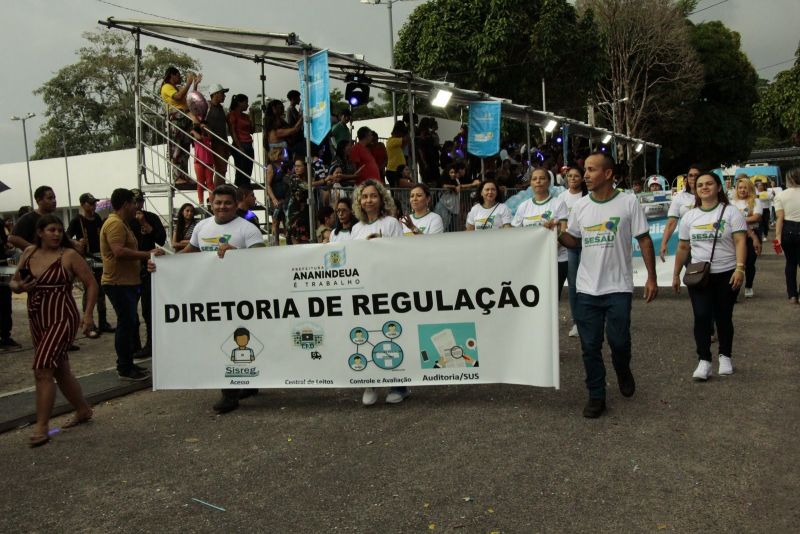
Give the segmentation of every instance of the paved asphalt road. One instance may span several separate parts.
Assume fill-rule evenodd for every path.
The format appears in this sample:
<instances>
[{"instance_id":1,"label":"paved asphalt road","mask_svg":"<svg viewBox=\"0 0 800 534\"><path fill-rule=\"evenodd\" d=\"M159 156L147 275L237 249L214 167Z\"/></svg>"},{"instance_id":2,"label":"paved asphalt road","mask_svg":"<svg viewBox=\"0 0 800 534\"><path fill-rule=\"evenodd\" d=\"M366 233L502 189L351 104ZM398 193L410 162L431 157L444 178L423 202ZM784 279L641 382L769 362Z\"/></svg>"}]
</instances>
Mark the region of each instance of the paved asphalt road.
<instances>
[{"instance_id":1,"label":"paved asphalt road","mask_svg":"<svg viewBox=\"0 0 800 534\"><path fill-rule=\"evenodd\" d=\"M610 374L609 414L596 421L580 417L585 395L578 342L565 336L568 326L562 317L562 389L557 391L515 386L419 387L403 405L361 407L359 390L266 390L229 415L217 416L209 409L219 394L211 391L141 392L96 406L95 422L56 434L50 444L32 451L25 445L30 428L0 434L0 468L5 486L0 499L0 532L281 532L454 533L611 532L798 532L800 519L797 497L800 488L798 351L800 308L787 305L783 287L783 258L767 256L760 259L755 298L736 307L735 375L697 384L690 379L695 363L688 296L663 294L650 306L636 299L633 315L635 398L622 399ZM102 349L86 342L83 353ZM62 416L51 423L57 428L66 420Z\"/></svg>"}]
</instances>

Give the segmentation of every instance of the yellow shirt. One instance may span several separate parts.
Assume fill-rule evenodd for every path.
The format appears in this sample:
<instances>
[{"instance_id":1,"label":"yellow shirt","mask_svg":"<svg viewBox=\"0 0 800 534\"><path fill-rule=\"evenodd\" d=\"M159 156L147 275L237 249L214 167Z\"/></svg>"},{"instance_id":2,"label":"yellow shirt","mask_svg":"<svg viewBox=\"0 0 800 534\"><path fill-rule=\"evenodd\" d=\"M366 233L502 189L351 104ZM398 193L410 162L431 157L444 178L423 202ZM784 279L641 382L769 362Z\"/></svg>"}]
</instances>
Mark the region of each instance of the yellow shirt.
<instances>
[{"instance_id":1,"label":"yellow shirt","mask_svg":"<svg viewBox=\"0 0 800 534\"><path fill-rule=\"evenodd\" d=\"M399 137L389 137L386 142L386 146L388 159L386 169L395 173L400 165L405 165L406 163L402 147L403 138Z\"/></svg>"},{"instance_id":2,"label":"yellow shirt","mask_svg":"<svg viewBox=\"0 0 800 534\"><path fill-rule=\"evenodd\" d=\"M171 84L167 83L164 83L161 88L160 93L162 100L171 107L174 107L184 111L188 111L188 106L185 101L181 102L174 99L174 95L178 92L177 88Z\"/></svg>"},{"instance_id":3,"label":"yellow shirt","mask_svg":"<svg viewBox=\"0 0 800 534\"><path fill-rule=\"evenodd\" d=\"M100 284L107 285L137 285L141 284L140 273L140 259L119 259L114 256L110 243L119 244L129 249L138 250L138 243L134 234L128 225L115 213L111 213L101 229L100 234L100 248L103 264L103 272Z\"/></svg>"}]
</instances>

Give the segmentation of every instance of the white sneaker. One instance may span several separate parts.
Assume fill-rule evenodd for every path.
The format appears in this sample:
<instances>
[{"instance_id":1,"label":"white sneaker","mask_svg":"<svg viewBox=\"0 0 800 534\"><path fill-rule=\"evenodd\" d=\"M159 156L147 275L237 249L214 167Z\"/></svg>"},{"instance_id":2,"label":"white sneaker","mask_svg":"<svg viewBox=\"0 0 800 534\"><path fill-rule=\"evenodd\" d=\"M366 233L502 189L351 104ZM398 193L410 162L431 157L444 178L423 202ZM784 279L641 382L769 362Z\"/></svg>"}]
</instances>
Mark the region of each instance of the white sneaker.
<instances>
[{"instance_id":1,"label":"white sneaker","mask_svg":"<svg viewBox=\"0 0 800 534\"><path fill-rule=\"evenodd\" d=\"M568 334L568 337L572 337L575 338L579 337L578 329L576 324L573 324Z\"/></svg>"},{"instance_id":2,"label":"white sneaker","mask_svg":"<svg viewBox=\"0 0 800 534\"><path fill-rule=\"evenodd\" d=\"M733 374L733 369L732 360L730 357L720 354L719 357L719 368L718 375L729 375Z\"/></svg>"},{"instance_id":3,"label":"white sneaker","mask_svg":"<svg viewBox=\"0 0 800 534\"><path fill-rule=\"evenodd\" d=\"M368 406L375 404L378 398L377 392L375 388L365 388L363 393L362 400L363 405Z\"/></svg>"},{"instance_id":4,"label":"white sneaker","mask_svg":"<svg viewBox=\"0 0 800 534\"><path fill-rule=\"evenodd\" d=\"M703 381L708 380L712 373L712 362L705 360L699 360L698 365L692 376L694 379Z\"/></svg>"},{"instance_id":5,"label":"white sneaker","mask_svg":"<svg viewBox=\"0 0 800 534\"><path fill-rule=\"evenodd\" d=\"M403 402L404 399L408 397L410 393L409 388L405 387L398 388L392 388L385 398L385 402L391 404L395 404Z\"/></svg>"},{"instance_id":6,"label":"white sneaker","mask_svg":"<svg viewBox=\"0 0 800 534\"><path fill-rule=\"evenodd\" d=\"M751 298L754 296L754 292L752 288L745 288L745 298Z\"/></svg>"}]
</instances>

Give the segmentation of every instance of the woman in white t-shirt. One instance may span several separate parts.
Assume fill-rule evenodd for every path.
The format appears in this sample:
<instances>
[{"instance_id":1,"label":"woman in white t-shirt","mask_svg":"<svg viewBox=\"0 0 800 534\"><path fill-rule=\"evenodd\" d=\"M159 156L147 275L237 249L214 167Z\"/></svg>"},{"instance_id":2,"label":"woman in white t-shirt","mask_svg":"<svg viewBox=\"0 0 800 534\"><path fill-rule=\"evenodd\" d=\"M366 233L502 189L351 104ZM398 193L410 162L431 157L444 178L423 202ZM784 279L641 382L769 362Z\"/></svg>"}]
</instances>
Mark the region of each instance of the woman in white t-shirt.
<instances>
[{"instance_id":1,"label":"woman in white t-shirt","mask_svg":"<svg viewBox=\"0 0 800 534\"><path fill-rule=\"evenodd\" d=\"M558 197L564 204L567 210L568 216L577 201L588 193L588 189L583 178L583 171L578 167L573 166L568 169L566 176L568 189L562 192ZM571 313L573 317L577 298L576 283L577 272L580 264L581 248L567 249L568 267L567 273L568 293ZM574 322L569 332L569 337L579 337L577 326Z\"/></svg>"},{"instance_id":2,"label":"woman in white t-shirt","mask_svg":"<svg viewBox=\"0 0 800 534\"><path fill-rule=\"evenodd\" d=\"M353 199L353 211L358 221L352 228L352 240L369 240L377 238L395 237L403 235L403 226L393 215L395 211L395 204L387 189L380 183L371 179L365 181L354 190ZM392 388L386 398L386 403L400 403L408 396L408 388ZM375 388L365 388L362 398L362 402L366 407L375 404L378 396Z\"/></svg>"},{"instance_id":3,"label":"woman in white t-shirt","mask_svg":"<svg viewBox=\"0 0 800 534\"><path fill-rule=\"evenodd\" d=\"M694 208L696 203L695 186L697 180L701 172L698 165L691 165L686 176L685 185L683 190L676 193L673 197L668 210L668 219L662 237L659 255L662 262L666 262L665 257L668 251L668 242L676 229L679 221L689 210Z\"/></svg>"},{"instance_id":4,"label":"woman in white t-shirt","mask_svg":"<svg viewBox=\"0 0 800 534\"><path fill-rule=\"evenodd\" d=\"M781 247L785 255L785 275L788 297L791 304L798 305L798 294L797 273L800 262L800 168L793 168L786 175L786 189L778 193L775 198L776 226L776 248Z\"/></svg>"},{"instance_id":5,"label":"woman in white t-shirt","mask_svg":"<svg viewBox=\"0 0 800 534\"><path fill-rule=\"evenodd\" d=\"M567 209L561 198L550 196L550 175L545 169L537 168L532 173L530 181L532 194L532 198L525 201L518 207L511 223L512 227L520 227L541 226L548 229L552 229L559 225L560 232L566 231L568 215ZM567 278L568 266L567 248L559 244L557 253L559 298L564 284Z\"/></svg>"},{"instance_id":6,"label":"woman in white t-shirt","mask_svg":"<svg viewBox=\"0 0 800 534\"><path fill-rule=\"evenodd\" d=\"M756 261L761 252L761 240L759 226L762 215L762 210L760 202L756 197L754 185L748 176L744 175L739 177L736 183L734 193L731 204L739 210L745 218L748 226L746 246L747 252L745 267L745 298L753 298L753 283L756 273Z\"/></svg>"},{"instance_id":7,"label":"woman in white t-shirt","mask_svg":"<svg viewBox=\"0 0 800 534\"><path fill-rule=\"evenodd\" d=\"M511 226L512 214L510 210L506 205L502 203L503 199L495 181L491 180L484 180L478 189L478 193L480 201L473 206L467 216L466 223L466 231L507 228Z\"/></svg>"},{"instance_id":8,"label":"woman in white t-shirt","mask_svg":"<svg viewBox=\"0 0 800 534\"><path fill-rule=\"evenodd\" d=\"M699 363L692 376L698 380L707 380L712 372L711 338L714 322L716 322L719 345L719 375L729 375L733 373L732 359L733 323L732 319L734 304L744 280L744 263L746 255L746 240L747 224L741 213L728 203L720 178L713 173L700 175L696 184L699 205L686 213L681 219L679 225L679 244L675 259L672 285L676 293L680 291L680 275L690 251L693 262L711 262L709 281L706 287L688 287L694 316L694 334Z\"/></svg>"},{"instance_id":9,"label":"woman in white t-shirt","mask_svg":"<svg viewBox=\"0 0 800 534\"><path fill-rule=\"evenodd\" d=\"M409 200L412 212L413 213L405 215L400 219L403 225L403 231L404 235L417 235L436 234L444 232L443 222L441 216L431 211L430 206L431 197L430 190L425 183L415 184L411 189L409 193Z\"/></svg>"},{"instance_id":10,"label":"woman in white t-shirt","mask_svg":"<svg viewBox=\"0 0 800 534\"><path fill-rule=\"evenodd\" d=\"M347 241L351 239L351 230L356 221L353 214L351 202L349 198L343 197L337 201L335 212L336 218L336 222L330 234L329 243Z\"/></svg>"}]
</instances>

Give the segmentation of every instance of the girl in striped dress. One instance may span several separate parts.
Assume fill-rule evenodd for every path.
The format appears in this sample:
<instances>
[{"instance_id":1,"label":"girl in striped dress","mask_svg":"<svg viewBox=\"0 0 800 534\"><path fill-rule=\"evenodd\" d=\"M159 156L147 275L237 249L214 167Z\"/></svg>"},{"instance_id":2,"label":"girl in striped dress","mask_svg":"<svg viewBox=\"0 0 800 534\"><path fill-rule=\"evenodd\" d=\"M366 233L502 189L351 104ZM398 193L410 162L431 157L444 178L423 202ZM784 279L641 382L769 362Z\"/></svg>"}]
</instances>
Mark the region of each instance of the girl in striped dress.
<instances>
[{"instance_id":1,"label":"girl in striped dress","mask_svg":"<svg viewBox=\"0 0 800 534\"><path fill-rule=\"evenodd\" d=\"M93 327L92 315L98 294L98 286L86 261L73 249L64 231L62 220L52 215L45 215L37 222L35 244L25 250L19 262L19 266L10 285L15 293L28 292L28 313L32 338L35 352L33 365L36 387L36 399L37 419L34 431L28 442L32 448L49 442L48 425L52 411L55 395L54 379L65 398L75 407L74 417L62 426L66 429L91 420L93 412L83 395L81 387L71 370L66 352L73 342L79 326L85 334ZM76 276L87 288L86 306L82 319L72 295L72 281Z\"/></svg>"}]
</instances>

